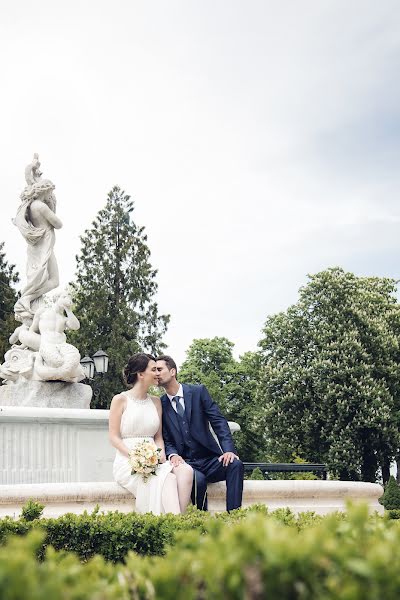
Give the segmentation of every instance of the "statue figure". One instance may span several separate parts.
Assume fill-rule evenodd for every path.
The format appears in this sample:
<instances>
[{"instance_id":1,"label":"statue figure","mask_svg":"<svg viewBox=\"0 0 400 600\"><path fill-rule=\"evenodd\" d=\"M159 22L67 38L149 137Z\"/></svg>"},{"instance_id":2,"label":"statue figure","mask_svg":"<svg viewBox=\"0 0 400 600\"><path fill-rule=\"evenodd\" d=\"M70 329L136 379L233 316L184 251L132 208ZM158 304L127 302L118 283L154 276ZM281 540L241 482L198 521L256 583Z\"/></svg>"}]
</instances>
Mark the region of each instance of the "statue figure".
<instances>
[{"instance_id":1,"label":"statue figure","mask_svg":"<svg viewBox=\"0 0 400 600\"><path fill-rule=\"evenodd\" d=\"M21 195L21 204L13 221L27 242L27 283L14 307L16 320L20 323L8 340L13 345L5 355L5 362L0 365L0 377L8 384L24 384L28 381L60 381L76 383L86 378L80 363L80 353L72 344L67 343L65 331L79 329L80 323L71 310L72 300L67 291L62 291L51 304L44 294L59 286L59 277L57 263L53 250L55 242L55 229L62 228L62 223L55 213L56 201L53 191L55 187L51 181L41 178L39 156L35 154L32 161L25 169L26 186Z\"/></svg>"},{"instance_id":2,"label":"statue figure","mask_svg":"<svg viewBox=\"0 0 400 600\"><path fill-rule=\"evenodd\" d=\"M80 352L72 345L66 342L65 330L78 330L80 325L78 320L71 310L72 300L68 293L63 291L56 298L52 306L43 306L36 311L33 321L29 328L24 324L16 328L10 339L14 346L5 354L5 362L0 367L0 376L11 382L17 381L20 375L26 379L47 381L54 380L59 380L71 382L78 382L86 377L80 363ZM14 345L19 340L20 345Z\"/></svg>"},{"instance_id":3,"label":"statue figure","mask_svg":"<svg viewBox=\"0 0 400 600\"><path fill-rule=\"evenodd\" d=\"M25 170L25 177L27 184L21 195L21 203L18 209L17 214L13 222L18 228L27 243L27 285L22 289L21 295L14 308L16 320L28 324L33 318L36 308L41 305L41 296L59 285L59 277L57 263L53 250L55 242L55 236L54 229L62 228L62 223L55 213L56 207L56 199L53 193L55 186L51 181L41 178L42 174L39 170L40 163L36 153L32 162Z\"/></svg>"},{"instance_id":4,"label":"statue figure","mask_svg":"<svg viewBox=\"0 0 400 600\"><path fill-rule=\"evenodd\" d=\"M71 310L72 300L67 292L62 292L56 300L53 306L39 308L35 314L31 327L28 331L22 330L19 335L20 341L38 352L34 363L33 378L46 381L55 380L74 382L80 381L86 377L80 363L80 353L75 347L66 341L65 329L77 330L80 326L79 322Z\"/></svg>"}]
</instances>

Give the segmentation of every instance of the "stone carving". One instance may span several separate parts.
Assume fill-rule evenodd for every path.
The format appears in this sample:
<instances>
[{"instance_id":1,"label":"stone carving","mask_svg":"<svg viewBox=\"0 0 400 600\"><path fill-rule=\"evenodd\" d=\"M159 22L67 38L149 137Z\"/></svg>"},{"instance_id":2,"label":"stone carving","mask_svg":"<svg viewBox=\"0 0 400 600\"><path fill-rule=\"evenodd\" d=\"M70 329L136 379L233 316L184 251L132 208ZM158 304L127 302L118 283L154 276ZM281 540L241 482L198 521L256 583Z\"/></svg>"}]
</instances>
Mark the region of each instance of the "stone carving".
<instances>
[{"instance_id":1,"label":"stone carving","mask_svg":"<svg viewBox=\"0 0 400 600\"><path fill-rule=\"evenodd\" d=\"M80 323L71 310L72 301L68 293L64 290L55 298L52 305L44 295L59 285L58 267L53 251L55 240L54 230L59 228L63 225L55 213L56 201L53 191L55 187L51 181L41 178L39 157L35 154L32 162L25 170L25 177L27 185L21 195L21 203L14 221L27 243L27 283L15 305L15 319L21 323L14 331L9 340L13 347L5 354L5 361L0 367L0 378L5 379L7 384L21 383L27 380L46 381L60 381L76 383L84 379L85 375L80 363L80 355L78 350L67 342L65 331L79 329Z\"/></svg>"},{"instance_id":2,"label":"stone carving","mask_svg":"<svg viewBox=\"0 0 400 600\"><path fill-rule=\"evenodd\" d=\"M56 199L53 193L55 186L50 180L42 179L39 169L40 163L36 153L32 162L25 170L25 177L27 184L21 195L21 203L18 209L17 214L13 222L18 228L27 243L27 285L22 289L21 295L14 308L16 319L23 323L33 318L35 311L41 304L42 296L59 285L59 277L57 263L53 250L55 242L55 236L54 229L62 228L62 223L55 213L56 207Z\"/></svg>"},{"instance_id":3,"label":"stone carving","mask_svg":"<svg viewBox=\"0 0 400 600\"><path fill-rule=\"evenodd\" d=\"M80 352L72 345L67 343L65 331L79 329L80 323L71 310L72 299L67 292L61 292L56 298L52 306L42 306L37 310L29 327L25 324L16 328L9 341L20 342L19 346L15 345L5 354L5 363L0 366L0 377L4 378L9 382L15 382L21 377L34 380L47 381L55 380L71 382L78 382L86 377L80 363Z\"/></svg>"}]
</instances>

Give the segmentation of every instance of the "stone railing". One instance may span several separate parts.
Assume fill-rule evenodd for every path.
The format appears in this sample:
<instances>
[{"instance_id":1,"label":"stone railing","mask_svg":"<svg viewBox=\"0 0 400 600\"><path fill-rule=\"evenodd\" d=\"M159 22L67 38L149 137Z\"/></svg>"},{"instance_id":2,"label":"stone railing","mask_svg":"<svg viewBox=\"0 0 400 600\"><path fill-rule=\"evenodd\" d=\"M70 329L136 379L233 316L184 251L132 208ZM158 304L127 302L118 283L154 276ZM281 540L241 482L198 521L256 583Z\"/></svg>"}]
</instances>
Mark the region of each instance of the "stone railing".
<instances>
[{"instance_id":1,"label":"stone railing","mask_svg":"<svg viewBox=\"0 0 400 600\"><path fill-rule=\"evenodd\" d=\"M383 512L383 507L377 502L384 489L378 484L357 482L289 480L283 481L254 481L246 480L244 484L243 507L255 504L265 504L272 510L284 507L288 507L295 512L312 511L321 514L345 510L347 500L360 501L367 503L371 511ZM45 505L44 516L55 517L70 512L79 514L86 510L90 512L98 505L101 511L117 510L121 512L129 512L135 509L135 501L133 496L123 488L114 482L73 482L63 483L4 485L0 486L0 517L7 515L17 517L23 505L27 500L32 499ZM219 512L225 510L226 487L224 482L208 485L209 508L211 512Z\"/></svg>"}]
</instances>

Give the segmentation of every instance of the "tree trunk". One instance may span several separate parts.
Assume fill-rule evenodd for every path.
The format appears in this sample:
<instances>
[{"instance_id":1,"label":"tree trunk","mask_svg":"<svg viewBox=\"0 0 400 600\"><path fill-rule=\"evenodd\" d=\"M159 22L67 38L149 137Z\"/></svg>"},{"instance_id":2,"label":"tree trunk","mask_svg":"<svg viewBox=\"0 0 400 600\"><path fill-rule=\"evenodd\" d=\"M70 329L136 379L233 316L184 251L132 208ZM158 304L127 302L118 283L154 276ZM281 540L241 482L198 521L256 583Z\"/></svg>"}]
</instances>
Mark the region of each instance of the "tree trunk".
<instances>
[{"instance_id":1,"label":"tree trunk","mask_svg":"<svg viewBox=\"0 0 400 600\"><path fill-rule=\"evenodd\" d=\"M399 485L400 483L400 456L396 458L397 471L396 480Z\"/></svg>"},{"instance_id":2,"label":"tree trunk","mask_svg":"<svg viewBox=\"0 0 400 600\"><path fill-rule=\"evenodd\" d=\"M384 486L388 481L390 476L390 461L386 459L383 462L381 469L382 471L382 476Z\"/></svg>"},{"instance_id":3,"label":"tree trunk","mask_svg":"<svg viewBox=\"0 0 400 600\"><path fill-rule=\"evenodd\" d=\"M368 445L364 445L363 450L363 457L361 469L362 481L375 483L377 478L377 474L378 466L376 457L374 453Z\"/></svg>"}]
</instances>

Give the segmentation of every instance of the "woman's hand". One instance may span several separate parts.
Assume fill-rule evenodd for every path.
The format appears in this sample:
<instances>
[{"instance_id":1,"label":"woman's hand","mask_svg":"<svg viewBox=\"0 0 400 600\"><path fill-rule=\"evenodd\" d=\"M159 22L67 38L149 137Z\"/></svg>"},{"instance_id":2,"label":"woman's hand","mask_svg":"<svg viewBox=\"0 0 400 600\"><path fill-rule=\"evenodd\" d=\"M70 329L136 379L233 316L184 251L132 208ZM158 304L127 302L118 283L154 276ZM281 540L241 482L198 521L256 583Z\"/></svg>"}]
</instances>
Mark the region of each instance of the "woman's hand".
<instances>
[{"instance_id":1,"label":"woman's hand","mask_svg":"<svg viewBox=\"0 0 400 600\"><path fill-rule=\"evenodd\" d=\"M161 464L166 462L166 457L165 450L161 450L159 457L159 461Z\"/></svg>"}]
</instances>

